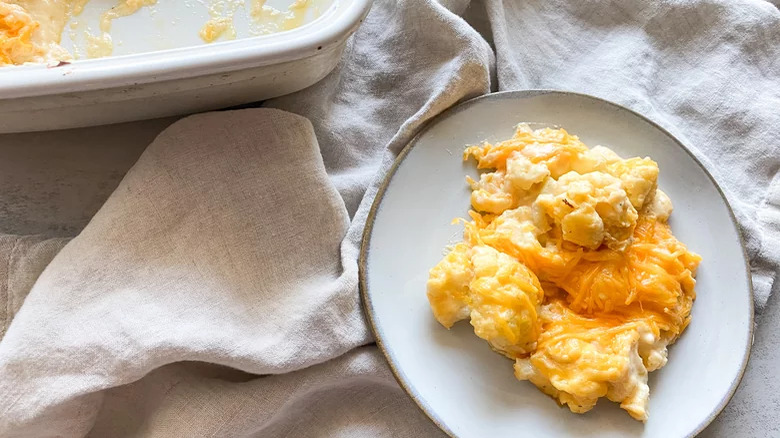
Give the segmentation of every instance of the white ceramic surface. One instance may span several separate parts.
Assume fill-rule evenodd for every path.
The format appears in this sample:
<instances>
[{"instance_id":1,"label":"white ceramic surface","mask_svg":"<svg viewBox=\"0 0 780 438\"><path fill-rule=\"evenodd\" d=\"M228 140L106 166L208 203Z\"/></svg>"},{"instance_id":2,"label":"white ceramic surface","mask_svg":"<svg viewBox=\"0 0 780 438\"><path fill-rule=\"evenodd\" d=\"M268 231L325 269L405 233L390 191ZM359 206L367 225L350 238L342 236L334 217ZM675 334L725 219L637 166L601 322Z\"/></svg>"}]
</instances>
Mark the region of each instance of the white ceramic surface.
<instances>
[{"instance_id":1,"label":"white ceramic surface","mask_svg":"<svg viewBox=\"0 0 780 438\"><path fill-rule=\"evenodd\" d=\"M730 399L744 371L752 342L753 310L749 271L735 219L720 189L699 162L667 132L635 113L597 98L571 93L543 91L524 91L492 94L463 104L438 117L404 150L377 197L365 232L361 257L361 293L379 344L403 387L438 425L455 437L561 437L565 436L670 438L695 435L706 426ZM669 353L669 364L650 376L650 418L645 425L632 419L614 403L602 400L594 410L582 416L563 409L528 382L519 382L513 377L512 362L491 351L485 342L475 336L468 322L460 322L449 332L433 319L425 294L427 273L441 258L445 245L459 239L462 227L450 224L453 217L464 217L469 207L469 192L464 175L478 175L474 162L461 162L461 152L466 145L509 138L518 122L534 122L560 126L577 135L589 146L606 145L623 156L651 156L660 166L659 186L673 199L675 209L670 222L676 235L703 258L697 277L697 299L693 307L691 324Z\"/></svg>"},{"instance_id":2,"label":"white ceramic surface","mask_svg":"<svg viewBox=\"0 0 780 438\"><path fill-rule=\"evenodd\" d=\"M112 27L117 53L136 53L102 58L80 60L55 68L43 65L4 67L0 70L0 133L20 132L89 126L191 113L247 103L287 94L308 87L328 74L339 61L348 37L355 31L371 6L372 0L333 0L332 5L317 18L300 28L280 33L198 45L197 33L207 18L202 13L193 13L187 2L161 2L153 19L144 19L148 10L115 21ZM168 20L176 20L174 33L167 26ZM106 1L94 0L92 4L106 6ZM72 42L65 38L64 45L72 47Z\"/></svg>"},{"instance_id":3,"label":"white ceramic surface","mask_svg":"<svg viewBox=\"0 0 780 438\"><path fill-rule=\"evenodd\" d=\"M199 35L199 31L212 16L209 10L221 5L225 12L219 16L231 17L235 32L235 39L249 38L257 35L269 24L268 20L252 18L251 11L257 2L253 0L157 0L155 4L142 7L131 15L114 19L111 24L110 35L113 42L113 55L128 55L184 47L206 45ZM80 14L71 18L62 35L61 44L79 59L87 59L87 34L100 35L100 21L102 14L116 4L118 0L89 0ZM325 14L330 20L329 10L335 0L307 0L308 6L302 9L303 24L309 24ZM274 8L279 11L287 11L297 0L264 0L263 5ZM230 32L226 31L215 41L229 41L231 37Z\"/></svg>"}]
</instances>

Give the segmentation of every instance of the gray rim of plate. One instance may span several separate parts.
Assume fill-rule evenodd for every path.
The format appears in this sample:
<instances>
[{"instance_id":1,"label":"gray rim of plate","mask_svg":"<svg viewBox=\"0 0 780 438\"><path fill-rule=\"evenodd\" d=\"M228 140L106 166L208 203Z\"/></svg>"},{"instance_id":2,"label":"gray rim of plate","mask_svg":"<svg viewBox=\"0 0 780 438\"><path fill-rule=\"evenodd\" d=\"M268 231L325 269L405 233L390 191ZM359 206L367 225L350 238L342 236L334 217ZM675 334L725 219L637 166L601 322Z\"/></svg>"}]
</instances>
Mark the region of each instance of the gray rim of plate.
<instances>
[{"instance_id":1,"label":"gray rim of plate","mask_svg":"<svg viewBox=\"0 0 780 438\"><path fill-rule=\"evenodd\" d=\"M463 102L452 107L425 123L420 130L398 155L379 188L368 215L362 238L358 263L359 271L359 288L362 304L372 333L377 344L384 355L395 378L401 387L431 421L450 437L457 437L436 415L431 408L424 403L411 383L404 380L401 376L394 359L385 346L381 334L375 326L373 305L368 291L366 262L375 218L385 193L394 175L408 154L422 136L433 126L457 113L467 110L476 103L485 100L522 98L548 94L571 95L599 102L627 112L646 122L666 135L692 158L697 165L702 169L715 187L727 208L738 235L743 254L744 266L747 274L750 297L749 342L744 353L744 359L738 374L731 383L729 390L713 412L706 418L686 438L694 437L704 430L722 411L734 395L744 375L749 359L754 337L754 310L752 277L743 237L733 210L723 191L713 176L695 155L681 142L664 128L646 117L632 110L612 102L588 94L565 91L544 89L531 89L527 90L507 91L486 94Z\"/></svg>"}]
</instances>

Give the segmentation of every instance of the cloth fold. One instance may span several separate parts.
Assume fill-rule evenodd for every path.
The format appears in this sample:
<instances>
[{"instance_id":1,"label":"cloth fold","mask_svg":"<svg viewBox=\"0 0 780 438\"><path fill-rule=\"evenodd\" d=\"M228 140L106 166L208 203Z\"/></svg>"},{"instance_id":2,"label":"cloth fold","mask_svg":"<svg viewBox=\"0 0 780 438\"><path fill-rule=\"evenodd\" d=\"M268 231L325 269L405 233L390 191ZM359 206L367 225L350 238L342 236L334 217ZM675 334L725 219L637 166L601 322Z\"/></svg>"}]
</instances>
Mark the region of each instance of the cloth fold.
<instances>
[{"instance_id":1,"label":"cloth fold","mask_svg":"<svg viewBox=\"0 0 780 438\"><path fill-rule=\"evenodd\" d=\"M211 362L258 374L285 373L320 363L371 341L357 299L355 275L343 275L339 249L349 223L343 201L328 180L310 123L302 117L269 108L191 116L172 125L152 143L84 231L61 250L37 280L0 344L0 392L3 396L1 421L32 436L82 435L89 431L102 402L101 390L133 382L161 365L184 360Z\"/></svg>"},{"instance_id":2,"label":"cloth fold","mask_svg":"<svg viewBox=\"0 0 780 438\"><path fill-rule=\"evenodd\" d=\"M153 142L83 232L71 241L15 236L0 237L0 417L0 437L155 436L344 436L435 436L441 433L399 389L372 340L360 307L357 288L357 260L362 229L376 190L395 157L425 122L458 102L495 90L554 88L594 94L637 110L680 137L702 160L728 193L745 236L754 273L757 309L763 308L777 277L780 255L780 147L772 131L780 125L780 11L759 0L663 2L450 0L378 0L347 47L342 61L327 78L306 90L266 102L267 108L193 115L172 125ZM740 416L745 409L766 409L767 400L748 399L748 408L727 408L725 416Z\"/></svg>"},{"instance_id":3,"label":"cloth fold","mask_svg":"<svg viewBox=\"0 0 780 438\"><path fill-rule=\"evenodd\" d=\"M440 434L436 426L425 419L396 383L382 356L374 346L358 348L328 362L291 373L259 377L205 364L179 363L161 367L135 383L107 391L99 417L89 437L144 436L284 437L333 436L395 437L400 436L421 437L436 436Z\"/></svg>"},{"instance_id":4,"label":"cloth fold","mask_svg":"<svg viewBox=\"0 0 780 438\"><path fill-rule=\"evenodd\" d=\"M45 268L70 239L66 238L58 238L50 239L40 235L24 236L0 235L0 340L2 340L11 321L20 308L33 285Z\"/></svg>"}]
</instances>

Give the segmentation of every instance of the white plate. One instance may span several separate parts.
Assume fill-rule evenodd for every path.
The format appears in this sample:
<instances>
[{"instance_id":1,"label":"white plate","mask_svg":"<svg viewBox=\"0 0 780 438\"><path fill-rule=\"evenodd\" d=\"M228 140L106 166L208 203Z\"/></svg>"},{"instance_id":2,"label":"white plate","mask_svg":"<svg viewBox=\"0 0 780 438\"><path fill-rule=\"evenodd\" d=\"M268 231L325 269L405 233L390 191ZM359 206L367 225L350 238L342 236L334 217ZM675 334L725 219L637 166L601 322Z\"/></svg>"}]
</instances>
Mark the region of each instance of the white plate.
<instances>
[{"instance_id":1,"label":"white plate","mask_svg":"<svg viewBox=\"0 0 780 438\"><path fill-rule=\"evenodd\" d=\"M732 396L745 369L752 340L753 301L749 269L733 213L718 185L691 153L666 131L631 110L587 95L552 91L520 91L494 94L478 98L451 109L429 124L400 155L375 200L364 235L360 264L362 298L378 342L402 386L432 420L450 435L461 437L551 437L564 436L672 438L695 435L710 423ZM615 404L603 399L592 412L579 416L560 406L529 383L515 380L511 361L491 351L486 342L476 337L467 321L459 323L449 332L434 320L425 294L428 271L442 258L444 246L460 238L462 226L449 224L454 217L464 217L469 207L469 191L463 176L477 174L475 163L461 161L461 152L466 145L509 138L517 122L538 122L548 125L558 125L579 136L589 146L606 145L624 157L651 156L660 166L659 186L671 197L675 207L670 223L676 236L704 258L697 275L697 299L693 305L691 325L670 349L668 365L650 375L650 418L645 425L632 419Z\"/></svg>"}]
</instances>

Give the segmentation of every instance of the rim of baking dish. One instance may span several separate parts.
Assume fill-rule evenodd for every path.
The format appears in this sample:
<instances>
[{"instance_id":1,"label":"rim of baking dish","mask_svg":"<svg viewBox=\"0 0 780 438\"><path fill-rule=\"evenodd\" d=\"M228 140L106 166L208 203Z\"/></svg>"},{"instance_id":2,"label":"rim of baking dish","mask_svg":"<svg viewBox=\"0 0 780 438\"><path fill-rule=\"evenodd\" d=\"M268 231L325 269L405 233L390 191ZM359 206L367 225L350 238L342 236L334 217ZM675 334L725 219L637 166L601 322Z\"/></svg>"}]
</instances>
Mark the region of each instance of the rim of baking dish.
<instances>
[{"instance_id":1,"label":"rim of baking dish","mask_svg":"<svg viewBox=\"0 0 780 438\"><path fill-rule=\"evenodd\" d=\"M289 31L210 44L96 59L79 60L54 66L42 64L3 67L0 73L0 99L10 99L115 88L215 74L286 62L309 57L336 45L352 34L362 22L374 0L335 0L332 6L320 17L308 24Z\"/></svg>"},{"instance_id":2,"label":"rim of baking dish","mask_svg":"<svg viewBox=\"0 0 780 438\"><path fill-rule=\"evenodd\" d=\"M732 379L728 390L715 407L685 438L693 438L702 432L723 410L733 397L743 378L749 362L754 338L755 319L754 294L751 271L744 238L739 227L734 211L725 193L709 170L687 146L663 127L638 112L613 102L584 93L550 89L527 89L523 90L505 91L485 94L462 102L446 110L424 124L412 139L397 156L380 185L371 206L362 235L358 264L359 274L359 292L363 309L371 332L379 348L385 357L393 375L401 387L427 417L449 437L456 438L457 434L445 424L419 394L410 381L403 375L394 358L384 343L383 335L376 325L374 307L368 288L368 275L367 260L374 223L381 202L395 173L424 134L439 122L469 108L480 101L488 99L507 99L548 94L572 95L600 102L627 112L662 132L687 153L711 181L727 208L732 223L736 229L744 261L743 267L747 275L747 286L749 294L748 341L743 352L742 364L736 376Z\"/></svg>"}]
</instances>

